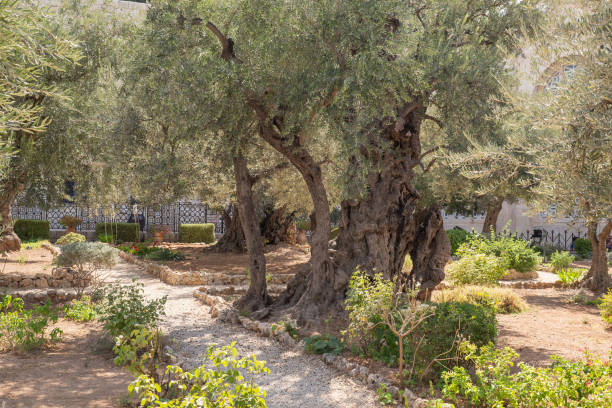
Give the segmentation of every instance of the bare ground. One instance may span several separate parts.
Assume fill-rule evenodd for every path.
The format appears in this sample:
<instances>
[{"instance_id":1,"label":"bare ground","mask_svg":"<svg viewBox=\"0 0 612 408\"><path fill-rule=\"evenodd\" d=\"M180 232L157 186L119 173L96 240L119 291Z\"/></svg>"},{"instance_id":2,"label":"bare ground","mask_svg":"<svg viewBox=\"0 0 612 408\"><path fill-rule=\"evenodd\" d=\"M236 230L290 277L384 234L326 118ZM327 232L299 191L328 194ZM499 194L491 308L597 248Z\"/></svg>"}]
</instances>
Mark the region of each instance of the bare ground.
<instances>
[{"instance_id":1,"label":"bare ground","mask_svg":"<svg viewBox=\"0 0 612 408\"><path fill-rule=\"evenodd\" d=\"M120 398L127 394L127 387L133 378L125 371L115 366L112 360L113 356L109 348L96 351L96 344L102 335L101 325L97 323L76 323L66 320L60 320L58 325L64 332L61 342L52 345L48 348L23 355L18 355L11 353L0 354L0 408L97 408L118 407Z\"/></svg>"},{"instance_id":2,"label":"bare ground","mask_svg":"<svg viewBox=\"0 0 612 408\"><path fill-rule=\"evenodd\" d=\"M584 351L588 350L606 359L612 344L612 331L607 328L596 306L592 306L568 303L566 299L577 292L573 290L552 289L526 289L516 290L529 304L529 310L520 314L498 315L499 329L498 346L509 346L515 349L520 355L520 360L530 364L543 366L550 364L549 356L554 355L559 355L566 358L576 360L584 357Z\"/></svg>"},{"instance_id":3,"label":"bare ground","mask_svg":"<svg viewBox=\"0 0 612 408\"><path fill-rule=\"evenodd\" d=\"M179 251L187 258L182 261L172 261L164 262L171 268L178 271L205 271L211 273L244 274L249 265L249 256L245 253L218 253L205 250L210 246L203 244L188 244L173 243L162 245ZM303 247L286 244L266 246L265 251L267 266L267 272L274 274L296 273L301 265L308 262L310 258L309 254Z\"/></svg>"},{"instance_id":4,"label":"bare ground","mask_svg":"<svg viewBox=\"0 0 612 408\"><path fill-rule=\"evenodd\" d=\"M51 274L52 268L53 256L47 249L41 248L36 248L34 249L21 249L20 251L9 253L6 258L2 257L0 259L0 274L7 274L16 273L24 275L34 275L38 273L44 273Z\"/></svg>"}]
</instances>

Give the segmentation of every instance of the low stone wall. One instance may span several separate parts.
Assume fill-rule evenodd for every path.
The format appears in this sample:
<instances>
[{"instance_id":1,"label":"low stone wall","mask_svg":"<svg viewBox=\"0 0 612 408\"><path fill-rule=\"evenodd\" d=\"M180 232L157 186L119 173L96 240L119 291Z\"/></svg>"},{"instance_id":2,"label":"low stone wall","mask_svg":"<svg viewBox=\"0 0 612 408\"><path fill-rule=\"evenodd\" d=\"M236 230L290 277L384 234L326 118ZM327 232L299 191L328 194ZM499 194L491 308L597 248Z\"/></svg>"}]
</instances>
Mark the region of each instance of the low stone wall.
<instances>
[{"instance_id":1,"label":"low stone wall","mask_svg":"<svg viewBox=\"0 0 612 408\"><path fill-rule=\"evenodd\" d=\"M226 301L222 297L216 296L197 290L192 295L211 308L210 312L212 317L235 324L239 324L245 328L261 336L271 338L304 354L304 342L292 338L282 325L254 320L239 315L237 311ZM383 383L386 387L387 392L391 393L396 400L405 399L407 404L402 401L397 407L427 408L432 401L417 396L408 389L402 390L388 383L382 375L372 372L365 366L353 362L341 356L327 353L319 356L323 362L376 391ZM451 408L451 404L442 403L439 407L444 408Z\"/></svg>"},{"instance_id":2,"label":"low stone wall","mask_svg":"<svg viewBox=\"0 0 612 408\"><path fill-rule=\"evenodd\" d=\"M89 286L90 282L85 280L80 280L76 278L75 272L67 268L54 268L51 275L44 273L38 273L34 275L16 274L6 274L0 275L0 287L27 289L66 288L79 287L84 287Z\"/></svg>"},{"instance_id":3,"label":"low stone wall","mask_svg":"<svg viewBox=\"0 0 612 408\"><path fill-rule=\"evenodd\" d=\"M143 267L148 274L158 278L162 281L171 285L179 286L180 285L202 285L206 284L206 277L196 272L178 272L173 270L167 266L144 260L138 257L120 250L118 255L127 262L133 264Z\"/></svg>"},{"instance_id":4,"label":"low stone wall","mask_svg":"<svg viewBox=\"0 0 612 408\"><path fill-rule=\"evenodd\" d=\"M17 291L9 293L12 297L18 297L23 299L25 303L39 303L41 304L49 300L53 303L60 303L69 301L78 298L77 291L73 289L29 289L31 290ZM87 290L83 294L90 294Z\"/></svg>"}]
</instances>

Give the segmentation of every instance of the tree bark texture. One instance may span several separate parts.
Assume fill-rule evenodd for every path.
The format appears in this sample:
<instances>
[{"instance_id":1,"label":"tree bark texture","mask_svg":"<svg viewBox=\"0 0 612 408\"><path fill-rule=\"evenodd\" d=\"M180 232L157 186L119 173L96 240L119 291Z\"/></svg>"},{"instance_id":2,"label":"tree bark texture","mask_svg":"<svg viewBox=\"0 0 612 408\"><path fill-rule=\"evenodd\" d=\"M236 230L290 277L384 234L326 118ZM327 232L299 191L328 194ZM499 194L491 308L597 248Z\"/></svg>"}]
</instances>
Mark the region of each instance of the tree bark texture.
<instances>
[{"instance_id":1,"label":"tree bark texture","mask_svg":"<svg viewBox=\"0 0 612 408\"><path fill-rule=\"evenodd\" d=\"M596 293L602 293L612 286L612 280L609 275L607 262L606 243L607 239L612 232L612 220L608 220L599 234L597 232L597 223L590 223L588 226L588 236L592 246L592 262L591 267L582 282L582 286L587 288Z\"/></svg>"},{"instance_id":2,"label":"tree bark texture","mask_svg":"<svg viewBox=\"0 0 612 408\"><path fill-rule=\"evenodd\" d=\"M239 152L234 156L233 160L238 202L239 215L242 226L244 232L245 240L250 260L250 285L245 295L236 302L236 306L242 311L252 312L263 308L271 303L271 299L267 291L266 274L266 261L264 253L263 237L262 237L259 223L257 220L252 192L252 181L248 170L246 158Z\"/></svg>"},{"instance_id":3,"label":"tree bark texture","mask_svg":"<svg viewBox=\"0 0 612 408\"><path fill-rule=\"evenodd\" d=\"M4 253L9 252L21 250L21 242L18 236L15 234L12 223L11 206L15 199L16 193L14 189L8 189L2 193L0 197L0 253Z\"/></svg>"},{"instance_id":4,"label":"tree bark texture","mask_svg":"<svg viewBox=\"0 0 612 408\"><path fill-rule=\"evenodd\" d=\"M247 250L244 233L240 219L238 205L232 204L230 209L223 209L222 213L225 229L223 236L219 240L211 249L217 252L243 252Z\"/></svg>"},{"instance_id":5,"label":"tree bark texture","mask_svg":"<svg viewBox=\"0 0 612 408\"><path fill-rule=\"evenodd\" d=\"M504 198L495 198L487 207L482 232L484 234L490 233L491 229L495 232L497 232L497 220L500 213L502 209Z\"/></svg>"},{"instance_id":6,"label":"tree bark texture","mask_svg":"<svg viewBox=\"0 0 612 408\"><path fill-rule=\"evenodd\" d=\"M288 213L284 207L278 208L268 207L264 209L264 217L261 223L261 229L264 239L267 244L278 244L283 242L292 244L296 243L295 223L293 221L293 213Z\"/></svg>"}]
</instances>

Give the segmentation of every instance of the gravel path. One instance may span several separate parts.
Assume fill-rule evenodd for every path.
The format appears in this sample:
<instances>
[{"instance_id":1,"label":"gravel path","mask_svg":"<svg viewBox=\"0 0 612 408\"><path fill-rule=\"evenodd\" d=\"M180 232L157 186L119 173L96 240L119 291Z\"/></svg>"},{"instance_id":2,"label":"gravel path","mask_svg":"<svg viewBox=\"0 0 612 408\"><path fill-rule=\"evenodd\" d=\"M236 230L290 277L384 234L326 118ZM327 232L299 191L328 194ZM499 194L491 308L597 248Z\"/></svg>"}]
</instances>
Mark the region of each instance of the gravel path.
<instances>
[{"instance_id":1,"label":"gravel path","mask_svg":"<svg viewBox=\"0 0 612 408\"><path fill-rule=\"evenodd\" d=\"M275 341L267 338L259 337L240 326L222 323L210 317L208 306L202 304L192 296L195 286L170 286L140 271L137 266L122 262L107 274L106 280L118 280L128 283L135 279L144 284L147 296L154 297L168 296L166 307L166 316L161 324L163 331L176 340L172 347L179 360L185 362L185 366L190 369L200 364L202 360L201 356L210 344L225 345L235 341L240 355L245 356L255 354L258 360L265 360L271 373L261 377L256 382L267 392L266 401L269 408L285 408L298 407L303 408L356 407L365 408L378 406L376 393L324 364L318 357L305 355L283 347Z\"/></svg>"}]
</instances>

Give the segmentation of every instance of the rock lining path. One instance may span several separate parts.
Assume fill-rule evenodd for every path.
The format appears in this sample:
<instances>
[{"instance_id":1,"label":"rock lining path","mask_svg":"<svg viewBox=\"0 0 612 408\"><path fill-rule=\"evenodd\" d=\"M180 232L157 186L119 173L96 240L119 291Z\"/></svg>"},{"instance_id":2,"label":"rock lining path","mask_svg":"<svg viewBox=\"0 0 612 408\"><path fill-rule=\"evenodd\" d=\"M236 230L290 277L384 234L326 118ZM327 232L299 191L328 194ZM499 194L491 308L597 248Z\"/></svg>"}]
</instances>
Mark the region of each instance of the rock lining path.
<instances>
[{"instance_id":1,"label":"rock lining path","mask_svg":"<svg viewBox=\"0 0 612 408\"><path fill-rule=\"evenodd\" d=\"M170 347L188 370L202 364L202 355L210 344L226 345L234 341L241 356L256 354L257 359L266 361L271 373L258 378L257 383L267 392L266 401L269 408L290 408L294 407L307 408L355 407L366 408L379 406L376 393L324 364L318 356L303 355L298 349L288 349L271 339L259 337L240 326L223 323L210 317L209 308L195 299L192 294L198 287L190 286L170 286L146 274L138 266L122 262L105 274L106 280L128 283L135 279L145 285L145 294L153 299L167 294L166 315L161 325L163 331L176 340Z\"/></svg>"}]
</instances>

